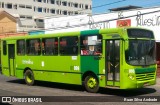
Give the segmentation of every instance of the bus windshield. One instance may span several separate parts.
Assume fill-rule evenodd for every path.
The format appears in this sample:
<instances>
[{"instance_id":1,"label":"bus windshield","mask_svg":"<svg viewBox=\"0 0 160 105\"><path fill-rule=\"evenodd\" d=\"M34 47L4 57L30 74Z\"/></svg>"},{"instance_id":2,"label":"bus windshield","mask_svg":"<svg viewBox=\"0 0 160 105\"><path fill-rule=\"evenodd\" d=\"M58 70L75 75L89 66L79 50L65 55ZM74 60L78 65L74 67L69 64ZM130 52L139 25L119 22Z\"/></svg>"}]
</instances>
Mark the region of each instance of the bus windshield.
<instances>
[{"instance_id":1,"label":"bus windshield","mask_svg":"<svg viewBox=\"0 0 160 105\"><path fill-rule=\"evenodd\" d=\"M134 39L130 39L129 42L129 47L127 51L125 52L126 54L125 53L127 63L131 65L146 65L155 64L156 62L155 45L155 41L153 40L142 40Z\"/></svg>"}]
</instances>

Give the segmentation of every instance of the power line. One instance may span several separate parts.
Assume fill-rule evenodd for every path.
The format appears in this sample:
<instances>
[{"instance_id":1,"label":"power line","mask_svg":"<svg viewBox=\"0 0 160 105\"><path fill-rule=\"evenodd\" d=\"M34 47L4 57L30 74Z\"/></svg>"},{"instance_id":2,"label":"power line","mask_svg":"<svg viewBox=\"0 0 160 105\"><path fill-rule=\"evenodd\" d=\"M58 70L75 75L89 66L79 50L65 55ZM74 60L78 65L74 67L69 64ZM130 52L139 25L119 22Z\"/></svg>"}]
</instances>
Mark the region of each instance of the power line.
<instances>
[{"instance_id":1,"label":"power line","mask_svg":"<svg viewBox=\"0 0 160 105\"><path fill-rule=\"evenodd\" d=\"M123 2L128 0L120 0L115 2L114 2L101 5L93 7L92 6L92 10L93 8L97 8L106 6L118 3Z\"/></svg>"}]
</instances>

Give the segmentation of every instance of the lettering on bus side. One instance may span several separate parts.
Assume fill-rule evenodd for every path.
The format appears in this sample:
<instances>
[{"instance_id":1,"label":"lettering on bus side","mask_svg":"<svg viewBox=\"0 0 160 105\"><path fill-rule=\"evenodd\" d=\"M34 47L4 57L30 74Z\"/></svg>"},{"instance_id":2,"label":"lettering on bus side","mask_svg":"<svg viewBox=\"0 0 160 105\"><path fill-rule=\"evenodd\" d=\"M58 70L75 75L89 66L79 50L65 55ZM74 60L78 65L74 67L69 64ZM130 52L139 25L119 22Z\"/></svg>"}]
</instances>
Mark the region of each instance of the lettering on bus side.
<instances>
[{"instance_id":1,"label":"lettering on bus side","mask_svg":"<svg viewBox=\"0 0 160 105\"><path fill-rule=\"evenodd\" d=\"M22 64L33 64L33 60L32 62L29 58L29 60L22 60Z\"/></svg>"}]
</instances>

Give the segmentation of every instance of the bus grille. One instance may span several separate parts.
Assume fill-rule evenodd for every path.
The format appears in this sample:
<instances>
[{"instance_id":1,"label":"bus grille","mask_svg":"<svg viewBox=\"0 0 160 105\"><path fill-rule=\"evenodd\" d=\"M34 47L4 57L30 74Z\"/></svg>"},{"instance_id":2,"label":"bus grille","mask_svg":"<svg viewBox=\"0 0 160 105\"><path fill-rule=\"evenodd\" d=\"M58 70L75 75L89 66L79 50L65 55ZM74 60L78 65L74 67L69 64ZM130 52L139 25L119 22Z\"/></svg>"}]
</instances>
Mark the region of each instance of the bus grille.
<instances>
[{"instance_id":1,"label":"bus grille","mask_svg":"<svg viewBox=\"0 0 160 105\"><path fill-rule=\"evenodd\" d=\"M153 72L154 73L150 73L140 74L136 74L136 77L137 81L142 81L154 79L155 73Z\"/></svg>"}]
</instances>

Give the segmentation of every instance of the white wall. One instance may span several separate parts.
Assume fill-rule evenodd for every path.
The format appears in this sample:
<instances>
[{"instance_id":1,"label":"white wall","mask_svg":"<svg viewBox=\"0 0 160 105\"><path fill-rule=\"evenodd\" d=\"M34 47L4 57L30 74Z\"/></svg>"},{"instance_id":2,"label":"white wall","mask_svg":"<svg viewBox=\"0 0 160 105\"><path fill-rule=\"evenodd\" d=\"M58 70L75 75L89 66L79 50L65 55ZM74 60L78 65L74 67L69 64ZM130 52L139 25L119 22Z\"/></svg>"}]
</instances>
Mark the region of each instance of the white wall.
<instances>
[{"instance_id":1,"label":"white wall","mask_svg":"<svg viewBox=\"0 0 160 105\"><path fill-rule=\"evenodd\" d=\"M44 33L53 33L71 31L76 31L92 29L110 28L114 28L118 27L117 22L117 20L125 20L129 19L131 23L129 24L134 27L136 26L150 29L154 31L157 42L160 42L160 36L159 32L160 28L160 7L154 7L152 8L146 8L131 10L126 11L114 12L103 14L95 15L91 16L87 15L81 15L71 16L56 18L51 18L45 19L45 26L46 32Z\"/></svg>"},{"instance_id":2,"label":"white wall","mask_svg":"<svg viewBox=\"0 0 160 105\"><path fill-rule=\"evenodd\" d=\"M52 33L63 32L78 31L88 29L88 25L85 23L87 23L88 18L87 13L86 15L82 15L70 16L66 16L54 18L51 18L45 19L44 24L45 22L45 28L46 32L44 33ZM86 24L85 26L82 26L82 24Z\"/></svg>"}]
</instances>

